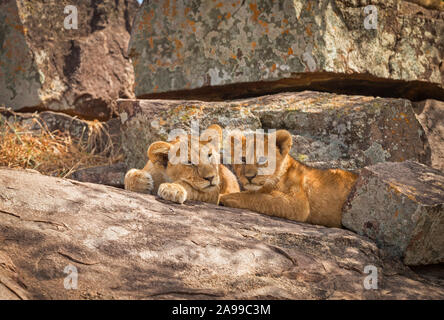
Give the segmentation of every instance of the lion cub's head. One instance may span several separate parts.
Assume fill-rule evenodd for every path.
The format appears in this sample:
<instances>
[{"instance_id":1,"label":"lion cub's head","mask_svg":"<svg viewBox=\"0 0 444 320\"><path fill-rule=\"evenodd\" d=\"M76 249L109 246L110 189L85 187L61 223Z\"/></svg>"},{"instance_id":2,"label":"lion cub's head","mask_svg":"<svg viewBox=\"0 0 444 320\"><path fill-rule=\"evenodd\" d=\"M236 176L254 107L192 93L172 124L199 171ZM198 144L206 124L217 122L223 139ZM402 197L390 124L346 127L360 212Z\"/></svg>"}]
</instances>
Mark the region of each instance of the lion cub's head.
<instances>
[{"instance_id":1,"label":"lion cub's head","mask_svg":"<svg viewBox=\"0 0 444 320\"><path fill-rule=\"evenodd\" d=\"M201 137L196 139L196 143L192 144L192 135L185 135L177 137L177 139L171 142L165 142L161 141L155 142L149 147L148 152L149 159L154 162L163 166L170 181L181 181L186 183L195 189L204 192L212 192L218 190L220 181L219 172L219 166L220 160L219 149L222 130L218 125L211 125L204 133L210 130L211 134L207 135L207 140ZM213 133L217 133L217 139L213 139L214 135Z\"/></svg>"},{"instance_id":2,"label":"lion cub's head","mask_svg":"<svg viewBox=\"0 0 444 320\"><path fill-rule=\"evenodd\" d=\"M247 142L247 138L243 135L240 137L233 137L231 140L231 156L233 165L233 169L241 184L245 190L255 191L260 189L268 182L281 177L285 172L286 168L285 164L292 145L292 138L290 133L285 130L279 130L275 132L275 138L270 135L254 135L250 142ZM235 150L235 138L242 140L242 157L236 161ZM257 148L262 144L258 139L263 139L263 153L257 152Z\"/></svg>"}]
</instances>

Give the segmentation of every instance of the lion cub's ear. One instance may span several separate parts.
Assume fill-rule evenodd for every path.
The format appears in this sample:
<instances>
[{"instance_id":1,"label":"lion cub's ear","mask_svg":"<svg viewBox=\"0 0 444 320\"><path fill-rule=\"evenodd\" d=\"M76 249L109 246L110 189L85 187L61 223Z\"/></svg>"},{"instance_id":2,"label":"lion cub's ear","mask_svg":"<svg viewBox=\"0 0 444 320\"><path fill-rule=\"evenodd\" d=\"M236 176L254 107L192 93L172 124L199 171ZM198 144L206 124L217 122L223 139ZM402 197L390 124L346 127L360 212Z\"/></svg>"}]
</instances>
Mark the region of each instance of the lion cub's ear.
<instances>
[{"instance_id":1,"label":"lion cub's ear","mask_svg":"<svg viewBox=\"0 0 444 320\"><path fill-rule=\"evenodd\" d=\"M284 156L289 153L290 150L292 145L292 137L290 133L286 130L280 130L276 131L276 145L280 152L282 156Z\"/></svg>"},{"instance_id":2,"label":"lion cub's ear","mask_svg":"<svg viewBox=\"0 0 444 320\"><path fill-rule=\"evenodd\" d=\"M206 129L209 130L213 130L217 131L220 137L222 137L223 129L217 124L213 124L211 125Z\"/></svg>"},{"instance_id":3,"label":"lion cub's ear","mask_svg":"<svg viewBox=\"0 0 444 320\"><path fill-rule=\"evenodd\" d=\"M150 161L159 163L163 166L166 167L168 163L168 156L171 145L170 143L161 141L157 141L157 142L152 143L148 149L148 150L147 154Z\"/></svg>"},{"instance_id":4,"label":"lion cub's ear","mask_svg":"<svg viewBox=\"0 0 444 320\"><path fill-rule=\"evenodd\" d=\"M219 150L222 148L223 142L223 130L220 126L216 124L211 124L207 129L203 131L200 138L202 143L213 141L214 137L215 138L219 139L212 144Z\"/></svg>"}]
</instances>

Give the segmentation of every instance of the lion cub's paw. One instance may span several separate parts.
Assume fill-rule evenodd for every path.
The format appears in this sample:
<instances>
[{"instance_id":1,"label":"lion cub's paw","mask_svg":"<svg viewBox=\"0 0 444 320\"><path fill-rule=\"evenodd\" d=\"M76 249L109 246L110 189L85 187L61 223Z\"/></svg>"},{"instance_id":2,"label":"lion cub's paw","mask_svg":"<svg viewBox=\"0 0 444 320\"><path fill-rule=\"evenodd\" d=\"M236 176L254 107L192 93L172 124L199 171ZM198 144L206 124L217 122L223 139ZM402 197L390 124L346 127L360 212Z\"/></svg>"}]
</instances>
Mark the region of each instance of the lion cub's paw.
<instances>
[{"instance_id":1,"label":"lion cub's paw","mask_svg":"<svg viewBox=\"0 0 444 320\"><path fill-rule=\"evenodd\" d=\"M186 189L182 186L178 184L174 183L164 183L159 186L158 192L158 196L166 200L181 204L184 203L187 198L187 193Z\"/></svg>"},{"instance_id":2,"label":"lion cub's paw","mask_svg":"<svg viewBox=\"0 0 444 320\"><path fill-rule=\"evenodd\" d=\"M130 169L126 174L124 180L124 188L127 190L143 193L152 193L154 186L154 182L151 174L145 171L136 169Z\"/></svg>"},{"instance_id":3,"label":"lion cub's paw","mask_svg":"<svg viewBox=\"0 0 444 320\"><path fill-rule=\"evenodd\" d=\"M230 193L232 194L227 194L220 196L219 201L219 205L225 206L228 207L239 207L239 201L238 196L235 195L235 193Z\"/></svg>"},{"instance_id":4,"label":"lion cub's paw","mask_svg":"<svg viewBox=\"0 0 444 320\"><path fill-rule=\"evenodd\" d=\"M259 192L264 193L269 193L274 190L275 190L280 179L279 177L271 177L273 178L269 178L259 190Z\"/></svg>"}]
</instances>

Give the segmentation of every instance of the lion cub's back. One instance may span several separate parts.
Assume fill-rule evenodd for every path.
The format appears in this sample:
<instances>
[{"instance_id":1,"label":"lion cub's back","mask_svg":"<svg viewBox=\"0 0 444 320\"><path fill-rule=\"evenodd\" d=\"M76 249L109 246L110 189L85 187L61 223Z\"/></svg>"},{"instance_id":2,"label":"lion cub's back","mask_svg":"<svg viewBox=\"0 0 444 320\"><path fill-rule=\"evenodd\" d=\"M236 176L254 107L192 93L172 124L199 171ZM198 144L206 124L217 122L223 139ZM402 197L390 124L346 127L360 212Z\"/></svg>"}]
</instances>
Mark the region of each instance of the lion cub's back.
<instances>
[{"instance_id":1,"label":"lion cub's back","mask_svg":"<svg viewBox=\"0 0 444 320\"><path fill-rule=\"evenodd\" d=\"M310 205L310 217L309 219L311 223L319 224L336 227L341 227L342 208L358 176L357 174L339 169L331 169L323 170L310 168L305 176L304 183L304 188L307 193Z\"/></svg>"}]
</instances>

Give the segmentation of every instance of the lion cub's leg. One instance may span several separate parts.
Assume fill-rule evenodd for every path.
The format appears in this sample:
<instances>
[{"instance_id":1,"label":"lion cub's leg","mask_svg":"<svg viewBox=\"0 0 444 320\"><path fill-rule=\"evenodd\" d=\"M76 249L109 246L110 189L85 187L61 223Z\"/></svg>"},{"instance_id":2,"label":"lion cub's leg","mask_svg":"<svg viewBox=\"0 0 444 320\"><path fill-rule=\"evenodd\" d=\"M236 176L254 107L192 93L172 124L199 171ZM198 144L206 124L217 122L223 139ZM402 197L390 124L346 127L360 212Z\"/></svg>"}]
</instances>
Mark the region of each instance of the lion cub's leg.
<instances>
[{"instance_id":1,"label":"lion cub's leg","mask_svg":"<svg viewBox=\"0 0 444 320\"><path fill-rule=\"evenodd\" d=\"M154 187L154 183L152 175L148 172L144 170L134 169L130 169L126 174L124 180L124 188L131 191L143 193L152 193Z\"/></svg>"},{"instance_id":2,"label":"lion cub's leg","mask_svg":"<svg viewBox=\"0 0 444 320\"><path fill-rule=\"evenodd\" d=\"M219 167L220 173L220 195L238 192L240 192L240 187L237 181L237 179L235 175L226 167L220 163Z\"/></svg>"},{"instance_id":3,"label":"lion cub's leg","mask_svg":"<svg viewBox=\"0 0 444 320\"><path fill-rule=\"evenodd\" d=\"M187 199L188 193L186 189L181 184L177 183L164 183L159 186L158 192L158 196L165 200L168 200L176 203L183 204Z\"/></svg>"},{"instance_id":4,"label":"lion cub's leg","mask_svg":"<svg viewBox=\"0 0 444 320\"><path fill-rule=\"evenodd\" d=\"M245 192L233 193L220 196L220 204L229 207L247 209L268 215L289 219L300 222L306 222L310 212L308 200L304 192L289 194L288 195L278 191L274 191L270 193L266 193L247 191L243 191Z\"/></svg>"},{"instance_id":5,"label":"lion cub's leg","mask_svg":"<svg viewBox=\"0 0 444 320\"><path fill-rule=\"evenodd\" d=\"M215 204L219 204L219 189L212 192L201 192L192 188L186 183L179 181L177 181L173 183L162 183L159 187L158 192L158 196L165 200L168 200L177 203L181 204L188 200L206 202Z\"/></svg>"}]
</instances>

